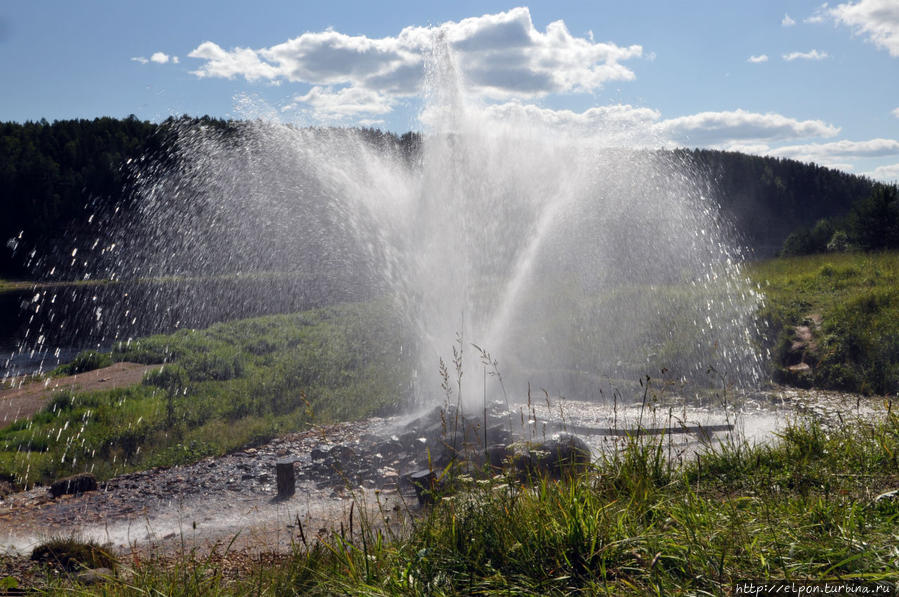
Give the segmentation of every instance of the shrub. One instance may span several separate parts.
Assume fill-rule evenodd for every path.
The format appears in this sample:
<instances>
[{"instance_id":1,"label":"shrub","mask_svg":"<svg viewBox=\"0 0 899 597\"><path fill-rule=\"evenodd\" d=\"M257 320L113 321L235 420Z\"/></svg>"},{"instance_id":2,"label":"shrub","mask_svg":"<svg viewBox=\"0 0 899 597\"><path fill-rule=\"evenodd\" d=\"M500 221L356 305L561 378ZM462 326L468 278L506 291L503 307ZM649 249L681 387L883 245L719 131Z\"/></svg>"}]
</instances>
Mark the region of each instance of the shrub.
<instances>
[{"instance_id":1,"label":"shrub","mask_svg":"<svg viewBox=\"0 0 899 597\"><path fill-rule=\"evenodd\" d=\"M149 371L144 377L143 384L160 388L172 393L183 392L187 387L190 381L187 371L181 365L175 364L168 364L157 370Z\"/></svg>"},{"instance_id":2,"label":"shrub","mask_svg":"<svg viewBox=\"0 0 899 597\"><path fill-rule=\"evenodd\" d=\"M112 359L109 354L92 350L88 350L80 352L71 363L59 366L53 372L53 374L62 375L73 375L109 366L113 363Z\"/></svg>"},{"instance_id":3,"label":"shrub","mask_svg":"<svg viewBox=\"0 0 899 597\"><path fill-rule=\"evenodd\" d=\"M237 350L229 348L222 348L206 353L196 354L184 361L190 379L196 381L224 381L240 377L244 374L246 367L245 359Z\"/></svg>"},{"instance_id":4,"label":"shrub","mask_svg":"<svg viewBox=\"0 0 899 597\"><path fill-rule=\"evenodd\" d=\"M109 568L113 570L116 566L116 560L107 550L92 540L87 541L71 536L51 539L35 547L31 555L33 561L43 562L54 567L69 571L75 571L81 569Z\"/></svg>"},{"instance_id":5,"label":"shrub","mask_svg":"<svg viewBox=\"0 0 899 597\"><path fill-rule=\"evenodd\" d=\"M847 233L843 230L836 230L826 246L828 252L845 252L849 251L851 247Z\"/></svg>"}]
</instances>

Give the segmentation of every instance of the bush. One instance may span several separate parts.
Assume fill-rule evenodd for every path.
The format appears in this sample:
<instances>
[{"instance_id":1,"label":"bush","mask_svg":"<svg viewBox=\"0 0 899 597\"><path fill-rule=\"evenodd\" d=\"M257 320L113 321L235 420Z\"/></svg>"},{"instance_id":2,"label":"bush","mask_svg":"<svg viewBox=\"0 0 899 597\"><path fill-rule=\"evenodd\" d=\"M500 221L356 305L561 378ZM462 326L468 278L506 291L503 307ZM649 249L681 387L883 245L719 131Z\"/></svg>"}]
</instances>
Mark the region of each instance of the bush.
<instances>
[{"instance_id":1,"label":"bush","mask_svg":"<svg viewBox=\"0 0 899 597\"><path fill-rule=\"evenodd\" d=\"M79 353L71 363L59 366L52 373L56 375L73 375L109 366L114 362L109 354L92 350L87 350Z\"/></svg>"},{"instance_id":2,"label":"bush","mask_svg":"<svg viewBox=\"0 0 899 597\"><path fill-rule=\"evenodd\" d=\"M246 367L245 359L237 350L229 348L221 348L211 352L194 355L184 360L187 371L190 379L196 381L224 381L240 377L244 374Z\"/></svg>"},{"instance_id":3,"label":"bush","mask_svg":"<svg viewBox=\"0 0 899 597\"><path fill-rule=\"evenodd\" d=\"M851 247L847 233L843 230L836 230L826 246L828 252L845 252L849 251Z\"/></svg>"},{"instance_id":4,"label":"bush","mask_svg":"<svg viewBox=\"0 0 899 597\"><path fill-rule=\"evenodd\" d=\"M115 568L117 563L115 559L109 552L94 541L85 541L72 536L63 538L54 538L35 547L31 555L31 560L41 562L66 571L76 571L80 569Z\"/></svg>"},{"instance_id":5,"label":"bush","mask_svg":"<svg viewBox=\"0 0 899 597\"><path fill-rule=\"evenodd\" d=\"M181 365L173 364L168 364L157 370L149 371L144 377L143 384L160 388L172 393L176 393L183 392L188 386L190 379L186 370Z\"/></svg>"}]
</instances>

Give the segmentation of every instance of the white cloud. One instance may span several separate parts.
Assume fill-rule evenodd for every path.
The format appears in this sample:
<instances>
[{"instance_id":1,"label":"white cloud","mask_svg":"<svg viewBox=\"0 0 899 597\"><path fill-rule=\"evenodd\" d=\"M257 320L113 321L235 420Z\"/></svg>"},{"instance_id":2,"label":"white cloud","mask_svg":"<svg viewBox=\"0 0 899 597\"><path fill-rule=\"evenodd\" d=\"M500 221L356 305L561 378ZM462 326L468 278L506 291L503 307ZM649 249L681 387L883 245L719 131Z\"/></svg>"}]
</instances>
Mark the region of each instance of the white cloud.
<instances>
[{"instance_id":1,"label":"white cloud","mask_svg":"<svg viewBox=\"0 0 899 597\"><path fill-rule=\"evenodd\" d=\"M634 143L639 145L650 143L659 144L654 128L661 115L657 110L620 104L593 107L581 112L543 108L535 105L515 102L489 105L484 111L487 118L501 123L514 123L518 126L525 125L539 125L551 127L554 132L564 131L574 134L589 134L598 131L603 133L604 140L610 145Z\"/></svg>"},{"instance_id":2,"label":"white cloud","mask_svg":"<svg viewBox=\"0 0 899 597\"><path fill-rule=\"evenodd\" d=\"M887 50L892 57L899 57L899 3L894 0L859 0L858 2L841 4L829 10L828 14L838 23L853 29L854 34L865 36L878 47Z\"/></svg>"},{"instance_id":3,"label":"white cloud","mask_svg":"<svg viewBox=\"0 0 899 597\"><path fill-rule=\"evenodd\" d=\"M717 112L706 112L663 120L660 112L654 109L621 104L594 107L582 112L556 110L518 102L507 102L488 106L485 110L487 117L496 121L528 125L547 125L558 131L584 132L601 131L604 136L615 136L609 143L615 145L632 143L641 146L701 146L766 155L770 152L770 143L817 137L831 137L839 133L839 128L819 120L798 120L774 113L757 113L740 110Z\"/></svg>"},{"instance_id":4,"label":"white cloud","mask_svg":"<svg viewBox=\"0 0 899 597\"><path fill-rule=\"evenodd\" d=\"M796 21L789 16L786 12L781 22L781 25L785 27L790 27L795 25Z\"/></svg>"},{"instance_id":5,"label":"white cloud","mask_svg":"<svg viewBox=\"0 0 899 597\"><path fill-rule=\"evenodd\" d=\"M365 114L384 114L391 111L392 105L390 98L378 92L358 87L347 87L334 91L331 87L324 88L316 85L306 95L294 97L295 102L304 104L313 110L318 118L329 120L340 120Z\"/></svg>"},{"instance_id":6,"label":"white cloud","mask_svg":"<svg viewBox=\"0 0 899 597\"><path fill-rule=\"evenodd\" d=\"M640 45L620 46L610 42L596 42L589 37L573 37L562 20L550 23L543 32L535 28L528 8L516 8L506 12L469 18L433 27L406 27L394 37L373 38L347 35L331 29L308 33L265 49L237 48L226 50L209 40L201 44L188 55L204 62L192 73L199 77L243 77L249 81L259 80L301 82L325 89L342 87L341 92L325 91L319 93L349 100L359 99L343 90L351 88L390 95L395 98L418 94L427 76L428 60L443 42L450 47L469 90L490 98L503 100L541 97L551 93L588 93L596 91L608 82L633 80L636 74L621 62L643 56L643 49ZM320 105L334 110L330 100Z\"/></svg>"},{"instance_id":7,"label":"white cloud","mask_svg":"<svg viewBox=\"0 0 899 597\"><path fill-rule=\"evenodd\" d=\"M179 58L176 56L172 56L160 51L157 51L151 55L149 59L142 56L133 57L129 60L143 64L147 64L150 62L161 64L165 64L171 62L174 64L179 64Z\"/></svg>"},{"instance_id":8,"label":"white cloud","mask_svg":"<svg viewBox=\"0 0 899 597\"><path fill-rule=\"evenodd\" d=\"M899 163L890 165L880 166L869 172L863 173L872 178L886 182L899 182Z\"/></svg>"},{"instance_id":9,"label":"white cloud","mask_svg":"<svg viewBox=\"0 0 899 597\"><path fill-rule=\"evenodd\" d=\"M760 55L751 55L747 60L747 62L754 63L763 63L768 61L768 57L765 53Z\"/></svg>"},{"instance_id":10,"label":"white cloud","mask_svg":"<svg viewBox=\"0 0 899 597\"><path fill-rule=\"evenodd\" d=\"M899 106L890 112L896 117L899 118Z\"/></svg>"},{"instance_id":11,"label":"white cloud","mask_svg":"<svg viewBox=\"0 0 899 597\"><path fill-rule=\"evenodd\" d=\"M788 61L792 61L797 59L808 60L814 60L818 61L829 57L828 52L820 52L815 49L813 49L807 52L794 52L782 55L783 60Z\"/></svg>"},{"instance_id":12,"label":"white cloud","mask_svg":"<svg viewBox=\"0 0 899 597\"><path fill-rule=\"evenodd\" d=\"M899 141L891 139L878 138L865 141L855 141L843 140L826 143L815 143L780 147L770 151L769 155L792 158L803 161L811 161L831 164L839 161L844 162L853 158L867 158L899 155Z\"/></svg>"},{"instance_id":13,"label":"white cloud","mask_svg":"<svg viewBox=\"0 0 899 597\"><path fill-rule=\"evenodd\" d=\"M823 23L827 19L828 7L828 3L825 2L816 9L813 14L803 20L804 23L812 24L816 24Z\"/></svg>"},{"instance_id":14,"label":"white cloud","mask_svg":"<svg viewBox=\"0 0 899 597\"><path fill-rule=\"evenodd\" d=\"M774 113L755 113L739 109L734 111L706 112L662 121L657 125L664 136L674 141L691 145L709 145L750 140L760 141L765 140L792 139L807 137L828 137L836 135L840 129L819 120L809 120L801 121Z\"/></svg>"},{"instance_id":15,"label":"white cloud","mask_svg":"<svg viewBox=\"0 0 899 597\"><path fill-rule=\"evenodd\" d=\"M189 57L202 59L207 61L201 68L191 73L199 77L218 77L231 79L237 76L242 76L251 82L261 78L274 79L279 75L276 68L261 61L255 51L247 48L235 48L229 52L224 50L215 43L206 41L188 54Z\"/></svg>"}]
</instances>

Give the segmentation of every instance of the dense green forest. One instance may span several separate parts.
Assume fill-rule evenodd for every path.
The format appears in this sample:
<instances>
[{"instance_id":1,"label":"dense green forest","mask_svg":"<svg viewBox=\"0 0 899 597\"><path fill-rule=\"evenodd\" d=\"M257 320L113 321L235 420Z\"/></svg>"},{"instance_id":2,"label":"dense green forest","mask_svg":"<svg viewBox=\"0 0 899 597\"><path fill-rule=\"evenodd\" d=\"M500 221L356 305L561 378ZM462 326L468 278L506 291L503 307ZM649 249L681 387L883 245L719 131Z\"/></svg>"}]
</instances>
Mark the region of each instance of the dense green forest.
<instances>
[{"instance_id":1,"label":"dense green forest","mask_svg":"<svg viewBox=\"0 0 899 597\"><path fill-rule=\"evenodd\" d=\"M58 246L72 247L73 240L91 233L90 217L117 208L129 210L140 158L158 162L177 159L173 150L175 136L189 126L204 125L234 131L236 123L208 118L171 118L160 124L143 122L132 116L124 119L105 118L48 122L0 123L0 205L5 216L0 224L0 240L6 247L0 251L0 278L27 278L37 276L69 261ZM773 255L791 232L821 220L845 217L853 203L870 195L874 182L843 172L795 161L708 150L676 150L669 156L702 174L709 183L708 195L722 205L725 216L735 224L743 242L759 256ZM397 150L413 161L420 150L421 136L414 132L400 136L368 128L361 132L373 145Z\"/></svg>"},{"instance_id":2,"label":"dense green forest","mask_svg":"<svg viewBox=\"0 0 899 597\"><path fill-rule=\"evenodd\" d=\"M0 202L5 216L0 224L0 238L8 248L0 253L0 277L28 277L33 249L50 245L65 234L75 234L83 228L91 206L96 202L114 202L126 195L128 187L126 161L158 148L157 125L141 121L133 116L122 120L110 118L48 122L0 123Z\"/></svg>"},{"instance_id":3,"label":"dense green forest","mask_svg":"<svg viewBox=\"0 0 899 597\"><path fill-rule=\"evenodd\" d=\"M831 252L845 252L850 250L877 251L899 249L899 187L886 185L877 185L870 194L855 201L847 214L841 217L823 218L817 221L813 227L802 226L787 237L781 251L782 256L792 256Z\"/></svg>"},{"instance_id":4,"label":"dense green forest","mask_svg":"<svg viewBox=\"0 0 899 597\"><path fill-rule=\"evenodd\" d=\"M744 242L760 257L774 256L780 249L786 237L801 227L811 227L817 220L845 217L853 203L870 195L875 185L870 179L814 164L803 163L792 160L702 149L674 151L685 161L691 164L710 181L712 195L720 204L723 211L734 223Z\"/></svg>"}]
</instances>

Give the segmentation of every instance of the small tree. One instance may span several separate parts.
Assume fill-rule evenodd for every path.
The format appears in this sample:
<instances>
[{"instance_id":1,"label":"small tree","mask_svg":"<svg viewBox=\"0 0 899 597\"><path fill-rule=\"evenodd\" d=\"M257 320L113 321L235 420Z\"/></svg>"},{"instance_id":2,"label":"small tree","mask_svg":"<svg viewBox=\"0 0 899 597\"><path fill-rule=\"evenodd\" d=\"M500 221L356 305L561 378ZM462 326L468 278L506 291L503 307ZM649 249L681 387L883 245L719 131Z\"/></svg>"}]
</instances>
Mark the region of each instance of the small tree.
<instances>
[{"instance_id":1,"label":"small tree","mask_svg":"<svg viewBox=\"0 0 899 597\"><path fill-rule=\"evenodd\" d=\"M173 364L168 364L157 370L148 372L144 378L143 384L153 386L163 389L166 393L166 418L167 426L171 428L174 424L175 406L175 398L180 394L185 393L189 382L189 377L186 371L181 365Z\"/></svg>"},{"instance_id":2,"label":"small tree","mask_svg":"<svg viewBox=\"0 0 899 597\"><path fill-rule=\"evenodd\" d=\"M853 204L849 219L849 230L852 242L860 248L867 251L899 247L899 193L896 186L877 185L870 196Z\"/></svg>"},{"instance_id":3,"label":"small tree","mask_svg":"<svg viewBox=\"0 0 899 597\"><path fill-rule=\"evenodd\" d=\"M836 230L827 245L827 252L847 252L850 248L849 238L845 230Z\"/></svg>"}]
</instances>

